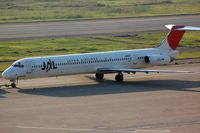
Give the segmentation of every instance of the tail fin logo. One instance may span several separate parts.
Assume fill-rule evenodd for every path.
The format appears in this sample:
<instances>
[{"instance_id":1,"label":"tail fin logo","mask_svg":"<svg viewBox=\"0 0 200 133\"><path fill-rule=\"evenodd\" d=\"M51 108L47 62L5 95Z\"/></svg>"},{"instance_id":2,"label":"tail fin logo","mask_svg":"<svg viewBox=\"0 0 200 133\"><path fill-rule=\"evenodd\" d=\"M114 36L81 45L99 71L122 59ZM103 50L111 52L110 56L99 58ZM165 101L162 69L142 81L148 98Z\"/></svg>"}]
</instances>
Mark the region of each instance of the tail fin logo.
<instances>
[{"instance_id":1,"label":"tail fin logo","mask_svg":"<svg viewBox=\"0 0 200 133\"><path fill-rule=\"evenodd\" d=\"M165 25L165 27L169 29L170 31L163 41L159 47L161 49L166 49L175 50L179 44L179 43L181 40L186 30L187 31L200 31L200 27L188 26L178 26L170 24L169 25Z\"/></svg>"},{"instance_id":2,"label":"tail fin logo","mask_svg":"<svg viewBox=\"0 0 200 133\"><path fill-rule=\"evenodd\" d=\"M183 36L185 32L184 30L177 30L175 29L184 28L184 26L173 26L170 32L167 37L168 41L169 44L172 49L175 50L177 47Z\"/></svg>"}]
</instances>

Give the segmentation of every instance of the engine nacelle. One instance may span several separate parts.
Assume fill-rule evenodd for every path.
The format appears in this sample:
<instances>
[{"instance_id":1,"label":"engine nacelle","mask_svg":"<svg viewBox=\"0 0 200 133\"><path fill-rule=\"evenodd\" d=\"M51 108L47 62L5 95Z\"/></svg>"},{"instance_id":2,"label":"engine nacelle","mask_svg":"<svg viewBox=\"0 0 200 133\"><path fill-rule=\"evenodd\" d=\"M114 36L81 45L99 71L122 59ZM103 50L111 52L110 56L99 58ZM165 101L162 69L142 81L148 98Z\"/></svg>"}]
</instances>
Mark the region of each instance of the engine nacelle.
<instances>
[{"instance_id":1,"label":"engine nacelle","mask_svg":"<svg viewBox=\"0 0 200 133\"><path fill-rule=\"evenodd\" d=\"M144 62L148 64L155 65L161 65L170 63L172 61L170 57L166 55L151 55L149 56L145 56L144 58Z\"/></svg>"}]
</instances>

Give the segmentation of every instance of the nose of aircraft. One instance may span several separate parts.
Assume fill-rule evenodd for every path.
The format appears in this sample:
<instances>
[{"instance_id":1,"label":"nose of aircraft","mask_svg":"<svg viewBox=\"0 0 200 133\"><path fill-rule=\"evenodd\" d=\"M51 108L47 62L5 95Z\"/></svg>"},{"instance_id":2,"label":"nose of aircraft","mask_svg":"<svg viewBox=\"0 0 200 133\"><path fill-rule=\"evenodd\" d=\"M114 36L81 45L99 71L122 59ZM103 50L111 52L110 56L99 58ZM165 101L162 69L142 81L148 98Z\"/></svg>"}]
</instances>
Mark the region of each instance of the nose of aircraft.
<instances>
[{"instance_id":1,"label":"nose of aircraft","mask_svg":"<svg viewBox=\"0 0 200 133\"><path fill-rule=\"evenodd\" d=\"M12 73L9 68L7 69L2 73L2 77L6 79L12 79L13 78Z\"/></svg>"},{"instance_id":2,"label":"nose of aircraft","mask_svg":"<svg viewBox=\"0 0 200 133\"><path fill-rule=\"evenodd\" d=\"M8 79L9 75L7 70L5 70L4 72L3 70L2 76L3 78Z\"/></svg>"}]
</instances>

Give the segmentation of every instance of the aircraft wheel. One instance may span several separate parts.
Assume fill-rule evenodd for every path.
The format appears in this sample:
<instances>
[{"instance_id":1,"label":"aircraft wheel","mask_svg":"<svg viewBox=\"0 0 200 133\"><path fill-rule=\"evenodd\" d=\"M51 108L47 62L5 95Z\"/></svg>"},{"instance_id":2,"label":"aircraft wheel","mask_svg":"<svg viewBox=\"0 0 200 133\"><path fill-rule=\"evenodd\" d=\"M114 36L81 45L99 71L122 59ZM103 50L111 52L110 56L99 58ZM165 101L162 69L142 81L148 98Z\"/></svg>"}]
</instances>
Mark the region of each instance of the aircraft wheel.
<instances>
[{"instance_id":1,"label":"aircraft wheel","mask_svg":"<svg viewBox=\"0 0 200 133\"><path fill-rule=\"evenodd\" d=\"M121 82L124 80L123 74L121 73L120 73L116 75L115 78L116 81Z\"/></svg>"},{"instance_id":2,"label":"aircraft wheel","mask_svg":"<svg viewBox=\"0 0 200 133\"><path fill-rule=\"evenodd\" d=\"M11 87L14 88L16 88L16 84L15 83L11 83Z\"/></svg>"},{"instance_id":3,"label":"aircraft wheel","mask_svg":"<svg viewBox=\"0 0 200 133\"><path fill-rule=\"evenodd\" d=\"M102 73L96 73L96 79L103 79L104 78L104 74Z\"/></svg>"}]
</instances>

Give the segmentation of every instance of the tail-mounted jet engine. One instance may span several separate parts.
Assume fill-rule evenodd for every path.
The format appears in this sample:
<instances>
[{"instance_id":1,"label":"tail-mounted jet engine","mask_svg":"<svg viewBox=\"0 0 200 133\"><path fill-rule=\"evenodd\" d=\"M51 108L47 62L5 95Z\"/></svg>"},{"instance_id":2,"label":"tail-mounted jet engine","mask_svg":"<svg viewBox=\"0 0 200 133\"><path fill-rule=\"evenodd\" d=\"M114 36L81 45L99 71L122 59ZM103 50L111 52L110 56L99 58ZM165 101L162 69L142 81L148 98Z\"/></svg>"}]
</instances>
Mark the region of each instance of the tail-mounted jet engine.
<instances>
[{"instance_id":1,"label":"tail-mounted jet engine","mask_svg":"<svg viewBox=\"0 0 200 133\"><path fill-rule=\"evenodd\" d=\"M144 58L144 62L148 64L155 65L157 65L162 64L160 65L164 64L167 64L171 62L172 61L170 57L166 55L151 55L149 56L145 56Z\"/></svg>"}]
</instances>

